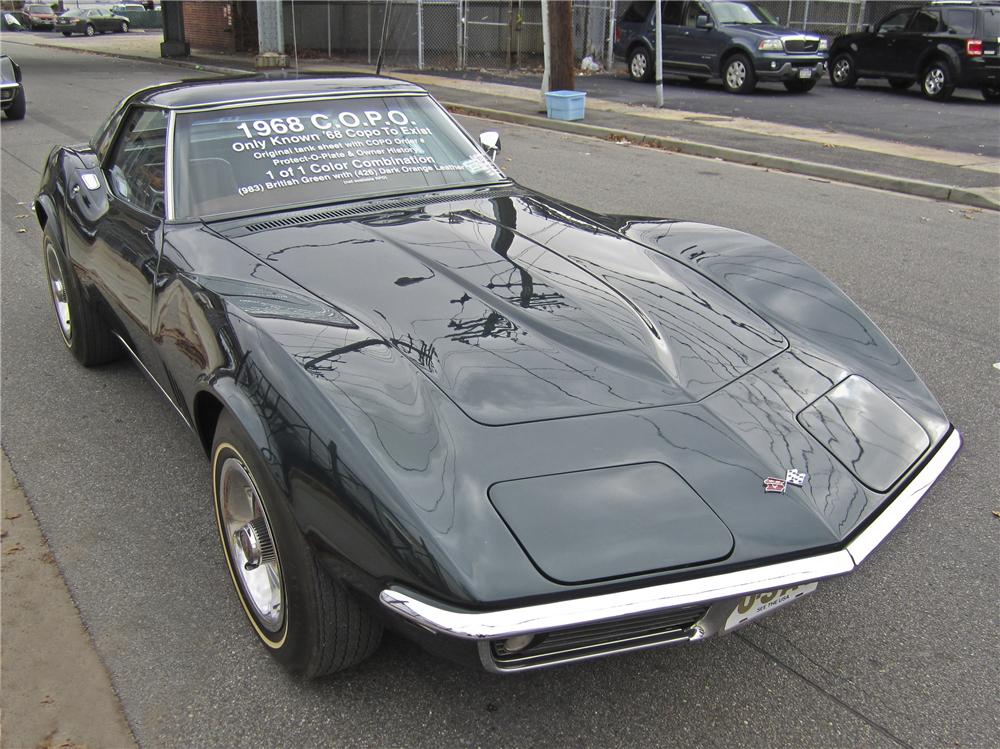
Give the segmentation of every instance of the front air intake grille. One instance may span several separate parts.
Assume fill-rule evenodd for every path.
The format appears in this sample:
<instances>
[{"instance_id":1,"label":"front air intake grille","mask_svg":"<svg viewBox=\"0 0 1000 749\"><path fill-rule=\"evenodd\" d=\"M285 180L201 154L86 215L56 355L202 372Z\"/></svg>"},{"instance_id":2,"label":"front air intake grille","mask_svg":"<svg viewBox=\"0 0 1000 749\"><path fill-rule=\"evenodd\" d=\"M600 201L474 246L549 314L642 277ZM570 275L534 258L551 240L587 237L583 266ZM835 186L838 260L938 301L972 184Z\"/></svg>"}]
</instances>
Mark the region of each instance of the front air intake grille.
<instances>
[{"instance_id":1,"label":"front air intake grille","mask_svg":"<svg viewBox=\"0 0 1000 749\"><path fill-rule=\"evenodd\" d=\"M816 52L819 45L819 40L799 39L786 39L784 42L785 51L791 53Z\"/></svg>"},{"instance_id":2,"label":"front air intake grille","mask_svg":"<svg viewBox=\"0 0 1000 749\"><path fill-rule=\"evenodd\" d=\"M293 214L234 227L220 227L224 235L233 237L291 226L356 218L375 214L414 209L434 204L474 199L486 199L502 197L513 197L522 194L520 190L507 188L470 191L444 192L436 195L394 199L372 200L336 208L317 210L307 210Z\"/></svg>"},{"instance_id":3,"label":"front air intake grille","mask_svg":"<svg viewBox=\"0 0 1000 749\"><path fill-rule=\"evenodd\" d=\"M693 626L706 614L707 606L693 606L603 622L536 635L528 647L513 653L507 651L503 639L490 642L490 651L494 666L500 670L511 671L535 668L567 661L580 660L607 654L688 640L694 633Z\"/></svg>"}]
</instances>

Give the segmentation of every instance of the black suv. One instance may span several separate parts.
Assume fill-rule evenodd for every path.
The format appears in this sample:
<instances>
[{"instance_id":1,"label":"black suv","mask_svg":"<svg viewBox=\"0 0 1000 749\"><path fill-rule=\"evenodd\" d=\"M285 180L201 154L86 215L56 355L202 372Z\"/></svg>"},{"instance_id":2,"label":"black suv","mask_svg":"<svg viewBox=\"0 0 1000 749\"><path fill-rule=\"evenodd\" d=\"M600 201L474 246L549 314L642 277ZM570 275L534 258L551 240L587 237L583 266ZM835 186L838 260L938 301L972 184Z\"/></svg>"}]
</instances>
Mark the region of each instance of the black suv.
<instances>
[{"instance_id":1,"label":"black suv","mask_svg":"<svg viewBox=\"0 0 1000 749\"><path fill-rule=\"evenodd\" d=\"M1000 2L994 0L987 2L935 2L893 11L872 28L838 37L834 40L831 51L830 79L834 86L852 87L859 78L887 78L892 88L905 89L919 81L924 95L935 100L948 100L956 87L979 88L986 100L995 103L1000 102Z\"/></svg>"},{"instance_id":2,"label":"black suv","mask_svg":"<svg viewBox=\"0 0 1000 749\"><path fill-rule=\"evenodd\" d=\"M662 27L663 63L665 71L685 75L694 82L703 82L711 78L721 78L726 90L733 93L750 93L759 81L781 81L790 92L810 91L825 71L827 41L818 35L789 29L762 7L752 3L740 2L702 2L662 2ZM616 58L625 60L632 80L652 81L654 66L655 4L651 2L631 2L617 23L614 49Z\"/></svg>"}]
</instances>

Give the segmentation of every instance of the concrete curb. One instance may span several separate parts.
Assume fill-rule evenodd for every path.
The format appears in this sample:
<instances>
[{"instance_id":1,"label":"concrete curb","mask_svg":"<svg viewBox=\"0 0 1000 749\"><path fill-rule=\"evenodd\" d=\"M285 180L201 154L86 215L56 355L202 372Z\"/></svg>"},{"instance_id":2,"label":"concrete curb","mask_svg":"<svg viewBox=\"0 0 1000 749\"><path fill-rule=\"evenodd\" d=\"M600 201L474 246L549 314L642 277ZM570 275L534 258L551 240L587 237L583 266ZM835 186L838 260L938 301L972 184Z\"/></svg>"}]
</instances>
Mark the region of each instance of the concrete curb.
<instances>
[{"instance_id":1,"label":"concrete curb","mask_svg":"<svg viewBox=\"0 0 1000 749\"><path fill-rule=\"evenodd\" d=\"M934 199L993 210L1000 210L1000 202L971 189L934 183L772 155L752 152L715 145L613 128L550 119L545 117L504 111L452 102L440 102L453 113L481 117L501 121L608 140L624 140L634 144L657 148L683 154L720 159L724 161L768 168L797 174Z\"/></svg>"},{"instance_id":2,"label":"concrete curb","mask_svg":"<svg viewBox=\"0 0 1000 749\"><path fill-rule=\"evenodd\" d=\"M901 193L985 209L1000 210L1000 193L996 199L973 189L935 183L830 165L674 138L575 122L555 120L545 117L452 102L440 101L452 113L486 118L511 123L608 140L614 139L682 154L713 158L729 162L768 168L795 174ZM40 43L33 46L81 52L143 62L160 64L225 75L246 75L254 73L245 69L202 64L169 58L156 58Z\"/></svg>"}]
</instances>

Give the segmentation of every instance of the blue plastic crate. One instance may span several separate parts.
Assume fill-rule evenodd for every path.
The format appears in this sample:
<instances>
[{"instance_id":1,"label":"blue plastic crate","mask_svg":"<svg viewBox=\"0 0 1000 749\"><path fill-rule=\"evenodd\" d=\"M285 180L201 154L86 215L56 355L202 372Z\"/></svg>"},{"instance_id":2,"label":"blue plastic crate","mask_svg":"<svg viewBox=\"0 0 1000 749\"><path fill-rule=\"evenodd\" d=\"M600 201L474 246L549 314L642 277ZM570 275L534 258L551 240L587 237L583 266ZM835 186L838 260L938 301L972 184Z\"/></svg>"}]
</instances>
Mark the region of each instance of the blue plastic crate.
<instances>
[{"instance_id":1,"label":"blue plastic crate","mask_svg":"<svg viewBox=\"0 0 1000 749\"><path fill-rule=\"evenodd\" d=\"M585 115L585 102L586 92L561 90L546 92L547 116L552 119L565 120L569 121L583 119Z\"/></svg>"}]
</instances>

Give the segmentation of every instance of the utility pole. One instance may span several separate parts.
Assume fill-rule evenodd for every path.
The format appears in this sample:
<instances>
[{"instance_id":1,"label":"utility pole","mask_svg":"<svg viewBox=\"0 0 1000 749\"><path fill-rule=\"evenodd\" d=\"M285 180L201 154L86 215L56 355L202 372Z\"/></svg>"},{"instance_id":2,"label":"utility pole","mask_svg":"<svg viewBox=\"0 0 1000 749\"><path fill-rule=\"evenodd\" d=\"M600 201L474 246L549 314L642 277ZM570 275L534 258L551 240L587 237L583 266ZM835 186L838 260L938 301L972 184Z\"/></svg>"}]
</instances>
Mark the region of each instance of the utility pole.
<instances>
[{"instance_id":1,"label":"utility pole","mask_svg":"<svg viewBox=\"0 0 1000 749\"><path fill-rule=\"evenodd\" d=\"M542 111L546 111L547 105L545 94L550 90L549 83L550 79L551 57L550 52L549 29L548 0L542 0L541 5L542 42L543 50L543 73L540 94L540 99Z\"/></svg>"},{"instance_id":2,"label":"utility pole","mask_svg":"<svg viewBox=\"0 0 1000 749\"><path fill-rule=\"evenodd\" d=\"M658 108L662 108L664 103L663 84L662 47L662 7L663 3L658 0L655 3L655 14L654 18L655 26L655 68L656 102Z\"/></svg>"},{"instance_id":3,"label":"utility pole","mask_svg":"<svg viewBox=\"0 0 1000 749\"><path fill-rule=\"evenodd\" d=\"M288 64L284 49L284 39L282 5L281 0L256 0L257 10L258 41L259 49L256 61L256 68L283 68Z\"/></svg>"},{"instance_id":4,"label":"utility pole","mask_svg":"<svg viewBox=\"0 0 1000 749\"><path fill-rule=\"evenodd\" d=\"M550 57L550 90L575 90L575 74L573 20L573 9L571 0L550 0L546 3L549 7L548 14L549 40L551 48Z\"/></svg>"}]
</instances>

